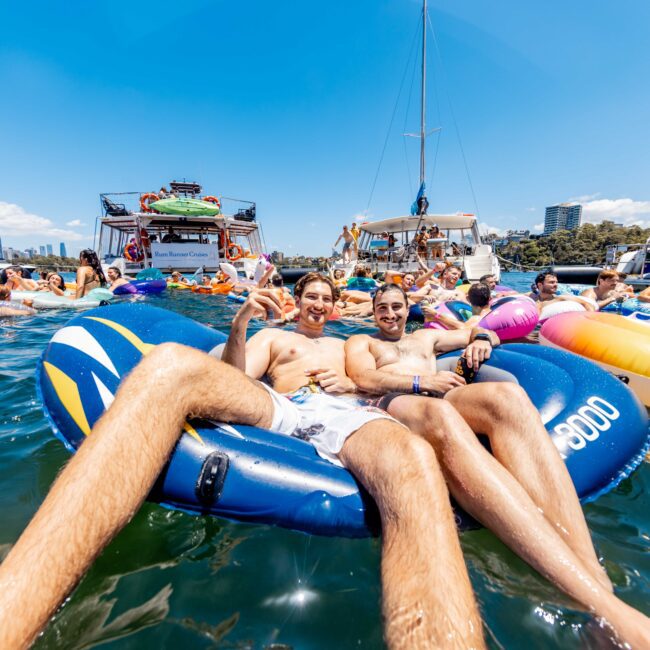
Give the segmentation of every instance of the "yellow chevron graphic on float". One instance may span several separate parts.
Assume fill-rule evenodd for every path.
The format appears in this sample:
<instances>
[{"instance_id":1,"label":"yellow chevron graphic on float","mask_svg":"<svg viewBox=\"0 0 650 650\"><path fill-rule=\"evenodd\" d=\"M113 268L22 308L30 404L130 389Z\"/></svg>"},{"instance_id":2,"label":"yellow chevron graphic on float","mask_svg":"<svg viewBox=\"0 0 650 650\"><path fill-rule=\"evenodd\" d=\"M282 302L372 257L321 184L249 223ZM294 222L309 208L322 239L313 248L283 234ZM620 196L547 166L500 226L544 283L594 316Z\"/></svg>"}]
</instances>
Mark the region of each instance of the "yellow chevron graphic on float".
<instances>
[{"instance_id":1,"label":"yellow chevron graphic on float","mask_svg":"<svg viewBox=\"0 0 650 650\"><path fill-rule=\"evenodd\" d=\"M90 427L85 414L81 400L77 384L69 377L58 368L44 360L44 367L54 387L56 393L61 402L77 425L87 437L90 432Z\"/></svg>"},{"instance_id":2,"label":"yellow chevron graphic on float","mask_svg":"<svg viewBox=\"0 0 650 650\"><path fill-rule=\"evenodd\" d=\"M93 317L89 316L85 318L102 323L116 331L132 344L143 355L148 354L155 346L155 345L143 342L140 338L127 328L120 324L110 320L98 317Z\"/></svg>"},{"instance_id":3,"label":"yellow chevron graphic on float","mask_svg":"<svg viewBox=\"0 0 650 650\"><path fill-rule=\"evenodd\" d=\"M94 317L88 316L87 319L99 322L111 328L120 334L127 340L144 356L150 352L156 345L148 343L141 340L137 335L127 328L120 324L110 320L98 317ZM183 427L185 431L203 445L205 444L196 430L186 421Z\"/></svg>"}]
</instances>

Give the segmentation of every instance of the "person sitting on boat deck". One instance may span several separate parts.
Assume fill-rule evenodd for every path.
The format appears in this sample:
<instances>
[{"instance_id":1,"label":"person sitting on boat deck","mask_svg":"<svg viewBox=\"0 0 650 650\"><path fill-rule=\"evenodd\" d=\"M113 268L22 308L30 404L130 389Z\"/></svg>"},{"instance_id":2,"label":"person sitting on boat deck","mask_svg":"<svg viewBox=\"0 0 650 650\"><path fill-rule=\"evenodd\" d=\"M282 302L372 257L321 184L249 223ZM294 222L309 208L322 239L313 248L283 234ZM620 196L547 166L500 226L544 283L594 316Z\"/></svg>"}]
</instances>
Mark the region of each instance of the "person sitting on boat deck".
<instances>
[{"instance_id":1,"label":"person sitting on boat deck","mask_svg":"<svg viewBox=\"0 0 650 650\"><path fill-rule=\"evenodd\" d=\"M463 354L468 365L476 369L500 341L496 334L480 328L451 331L423 329L405 335L408 306L406 293L395 285L383 285L374 296L374 311L379 333L354 335L345 344L346 370L361 392L383 396L370 403L384 409L432 446L451 493L463 509L492 531L517 554L558 587L596 616L605 618L620 635L620 640L634 647L650 647L650 620L613 596L611 583L598 560L572 480L536 409L520 386L512 382L483 381L468 385L454 372L440 370L435 354L465 348ZM475 432L488 435L492 454L480 443ZM375 454L382 454L381 442L377 442ZM486 296L488 287L480 285Z\"/></svg>"},{"instance_id":2,"label":"person sitting on boat deck","mask_svg":"<svg viewBox=\"0 0 650 650\"><path fill-rule=\"evenodd\" d=\"M414 241L417 247L417 254L427 260L428 258L427 241L429 237L426 227L424 224L421 228L419 233L414 236Z\"/></svg>"},{"instance_id":3,"label":"person sitting on boat deck","mask_svg":"<svg viewBox=\"0 0 650 650\"><path fill-rule=\"evenodd\" d=\"M31 300L23 300L22 303L11 303L11 290L9 286L5 284L0 284L0 317L17 316L33 315L37 312L30 306Z\"/></svg>"},{"instance_id":4,"label":"person sitting on boat deck","mask_svg":"<svg viewBox=\"0 0 650 650\"><path fill-rule=\"evenodd\" d=\"M87 295L92 290L99 287L104 287L106 284L106 279L99 260L95 251L88 249L84 249L79 254L80 265L76 273L76 286L75 299L81 298Z\"/></svg>"},{"instance_id":5,"label":"person sitting on boat deck","mask_svg":"<svg viewBox=\"0 0 650 650\"><path fill-rule=\"evenodd\" d=\"M538 303L538 310L541 314L542 309L553 302L566 301L570 301L577 302L583 306L586 311L594 311L595 308L591 299L586 300L578 296L570 295L557 295L558 281L556 274L546 271L538 273L531 287L535 289L526 295Z\"/></svg>"},{"instance_id":6,"label":"person sitting on boat deck","mask_svg":"<svg viewBox=\"0 0 650 650\"><path fill-rule=\"evenodd\" d=\"M478 325L480 321L490 310L490 305L491 293L489 288L486 284L480 283L473 283L467 293L467 299L472 309L472 316L465 321L461 321L448 314L440 313L432 307L431 303L426 298L420 302L421 308L424 318L424 323L441 323L447 330L464 329L470 329Z\"/></svg>"},{"instance_id":7,"label":"person sitting on boat deck","mask_svg":"<svg viewBox=\"0 0 650 650\"><path fill-rule=\"evenodd\" d=\"M343 238L343 243L342 254L344 263L348 263L351 259L350 252L351 245L354 243L354 239L349 231L347 225L343 225L341 233L334 244L334 249Z\"/></svg>"},{"instance_id":8,"label":"person sitting on boat deck","mask_svg":"<svg viewBox=\"0 0 650 650\"><path fill-rule=\"evenodd\" d=\"M110 266L107 270L108 287L112 292L119 287L128 284L128 281L122 277L122 273L120 269L114 266Z\"/></svg>"},{"instance_id":9,"label":"person sitting on boat deck","mask_svg":"<svg viewBox=\"0 0 650 650\"><path fill-rule=\"evenodd\" d=\"M258 312L281 312L273 292L256 290L237 311L222 362L199 350L173 343L155 346L123 380L112 403L59 475L41 507L0 566L0 648L28 647L104 548L142 505L176 446L188 415L270 429L278 433L306 437L323 456L348 468L376 501L383 525L382 574L385 635L389 649L401 648L407 638L411 647L483 648L482 625L460 548L447 490L432 448L381 410L355 406L355 385L345 373L344 341L323 336L323 328L333 309L337 291L325 277L312 274L298 281L295 295L301 312L295 333L269 327L246 341L247 324ZM265 374L271 379L273 390L255 380ZM282 394L301 396L293 402ZM310 419L309 405L318 404ZM346 395L349 399L334 399L332 395Z\"/></svg>"},{"instance_id":10,"label":"person sitting on boat deck","mask_svg":"<svg viewBox=\"0 0 650 650\"><path fill-rule=\"evenodd\" d=\"M600 310L613 302L622 302L629 297L627 293L616 289L616 287L619 282L619 277L617 271L609 269L600 272L596 281L596 287L583 290L580 295L595 300Z\"/></svg>"},{"instance_id":11,"label":"person sitting on boat deck","mask_svg":"<svg viewBox=\"0 0 650 650\"><path fill-rule=\"evenodd\" d=\"M175 232L172 226L169 226L167 233L163 237L161 241L163 243L176 243L182 241L182 237Z\"/></svg>"},{"instance_id":12,"label":"person sitting on boat deck","mask_svg":"<svg viewBox=\"0 0 650 650\"><path fill-rule=\"evenodd\" d=\"M5 273L7 280L6 284L13 290L20 291L34 291L38 289L38 283L29 277L29 273L19 266L10 266L5 269Z\"/></svg>"},{"instance_id":13,"label":"person sitting on boat deck","mask_svg":"<svg viewBox=\"0 0 650 650\"><path fill-rule=\"evenodd\" d=\"M431 245L432 257L434 259L444 259L444 244L441 240L441 242L436 242ZM428 240L444 239L444 236L440 230L437 224L433 224L430 228L428 232Z\"/></svg>"}]
</instances>

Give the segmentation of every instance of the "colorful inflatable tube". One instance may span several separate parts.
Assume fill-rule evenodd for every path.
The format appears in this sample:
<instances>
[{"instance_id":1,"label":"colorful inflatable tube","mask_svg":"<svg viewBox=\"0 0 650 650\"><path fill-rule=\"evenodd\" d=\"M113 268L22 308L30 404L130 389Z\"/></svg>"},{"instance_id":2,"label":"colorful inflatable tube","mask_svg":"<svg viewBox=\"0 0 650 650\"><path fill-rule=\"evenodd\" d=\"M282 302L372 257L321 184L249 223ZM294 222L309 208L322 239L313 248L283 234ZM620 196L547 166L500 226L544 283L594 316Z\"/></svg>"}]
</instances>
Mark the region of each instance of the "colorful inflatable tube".
<instances>
[{"instance_id":1,"label":"colorful inflatable tube","mask_svg":"<svg viewBox=\"0 0 650 650\"><path fill-rule=\"evenodd\" d=\"M152 280L133 280L114 289L112 294L117 295L148 294L158 294L162 292L167 288L167 282L163 279L154 279Z\"/></svg>"},{"instance_id":2,"label":"colorful inflatable tube","mask_svg":"<svg viewBox=\"0 0 650 650\"><path fill-rule=\"evenodd\" d=\"M540 332L540 342L544 345L569 351L592 360L607 371L627 378L630 387L646 406L650 406L650 324L637 319L627 318L614 314L600 312L563 314L552 319L543 325Z\"/></svg>"},{"instance_id":3,"label":"colorful inflatable tube","mask_svg":"<svg viewBox=\"0 0 650 650\"><path fill-rule=\"evenodd\" d=\"M198 514L209 514L241 521L273 524L314 534L360 537L376 532L377 518L373 502L348 472L321 459L308 442L248 426L223 425L213 421L190 420L150 498L170 507ZM522 385L538 409L549 432L567 464L580 496L589 499L612 488L634 469L645 455L648 422L646 411L622 382L580 357L540 346L512 344L495 349L491 359L478 371L478 380L516 381ZM83 442L98 418L112 402L121 380L154 345L173 340L208 352L224 341L225 335L182 316L141 303L122 303L77 316L53 336L39 363L37 385L44 409L55 433L72 452Z\"/></svg>"},{"instance_id":4,"label":"colorful inflatable tube","mask_svg":"<svg viewBox=\"0 0 650 650\"><path fill-rule=\"evenodd\" d=\"M114 300L114 295L109 289L103 288L97 288L92 290L85 296L76 300L70 295L66 295L60 296L50 292L46 291L26 292L12 291L11 296L11 300L15 302L21 302L25 299L31 300L32 304L35 309L87 309L97 307L101 304L107 302Z\"/></svg>"},{"instance_id":5,"label":"colorful inflatable tube","mask_svg":"<svg viewBox=\"0 0 650 650\"><path fill-rule=\"evenodd\" d=\"M491 304L491 310L476 324L480 327L494 331L499 337L501 341L511 340L525 337L533 331L538 322L539 318L536 304L528 297L522 295L498 297ZM453 317L460 321L465 322L472 316L471 306L467 303L460 301L449 301L436 307L436 311ZM446 329L441 322L429 322L424 327L436 329Z\"/></svg>"}]
</instances>

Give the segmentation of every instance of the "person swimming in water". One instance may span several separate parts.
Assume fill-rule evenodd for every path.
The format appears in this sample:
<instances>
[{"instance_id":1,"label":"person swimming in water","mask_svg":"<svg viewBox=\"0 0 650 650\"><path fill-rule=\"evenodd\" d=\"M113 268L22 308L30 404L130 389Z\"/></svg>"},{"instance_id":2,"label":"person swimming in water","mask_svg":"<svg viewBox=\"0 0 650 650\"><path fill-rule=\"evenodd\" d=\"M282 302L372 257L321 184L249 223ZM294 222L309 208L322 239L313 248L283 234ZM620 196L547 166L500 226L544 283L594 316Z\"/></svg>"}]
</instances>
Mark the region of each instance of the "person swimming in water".
<instances>
[{"instance_id":1,"label":"person swimming in water","mask_svg":"<svg viewBox=\"0 0 650 650\"><path fill-rule=\"evenodd\" d=\"M106 280L100 263L96 253L90 249L85 249L81 251L79 256L80 264L76 274L76 290L74 298L77 299L87 296L90 291L97 288L106 286Z\"/></svg>"}]
</instances>

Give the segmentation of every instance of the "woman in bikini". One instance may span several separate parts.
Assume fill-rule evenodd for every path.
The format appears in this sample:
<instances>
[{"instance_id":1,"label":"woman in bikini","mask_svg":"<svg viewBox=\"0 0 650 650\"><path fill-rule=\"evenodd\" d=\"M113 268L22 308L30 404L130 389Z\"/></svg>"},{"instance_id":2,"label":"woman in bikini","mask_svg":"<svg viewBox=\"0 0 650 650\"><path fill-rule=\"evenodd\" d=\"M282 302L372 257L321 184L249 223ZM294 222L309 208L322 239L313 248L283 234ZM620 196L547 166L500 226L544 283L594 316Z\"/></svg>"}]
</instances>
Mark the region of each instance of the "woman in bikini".
<instances>
[{"instance_id":1,"label":"woman in bikini","mask_svg":"<svg viewBox=\"0 0 650 650\"><path fill-rule=\"evenodd\" d=\"M80 256L80 266L77 270L76 279L76 290L75 299L81 298L87 295L92 290L99 287L104 287L107 283L97 255L93 250L86 249L81 251Z\"/></svg>"}]
</instances>

